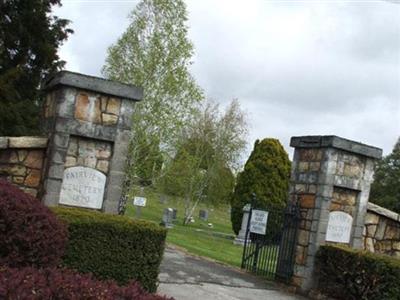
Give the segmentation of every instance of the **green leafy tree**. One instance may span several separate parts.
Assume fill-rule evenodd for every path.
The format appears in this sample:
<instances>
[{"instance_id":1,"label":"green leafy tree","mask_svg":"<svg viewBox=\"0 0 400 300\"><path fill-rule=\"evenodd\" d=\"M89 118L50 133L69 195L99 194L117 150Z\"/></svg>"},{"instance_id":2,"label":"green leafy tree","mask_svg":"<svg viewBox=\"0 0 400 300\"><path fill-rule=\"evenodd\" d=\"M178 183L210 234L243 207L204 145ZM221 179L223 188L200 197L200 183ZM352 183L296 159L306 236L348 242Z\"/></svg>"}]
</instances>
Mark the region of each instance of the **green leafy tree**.
<instances>
[{"instance_id":1,"label":"green leafy tree","mask_svg":"<svg viewBox=\"0 0 400 300\"><path fill-rule=\"evenodd\" d=\"M378 162L376 167L373 184L371 186L370 197L370 201L395 212L400 213L400 137L396 143L391 153Z\"/></svg>"},{"instance_id":2,"label":"green leafy tree","mask_svg":"<svg viewBox=\"0 0 400 300\"><path fill-rule=\"evenodd\" d=\"M259 209L279 209L285 207L287 200L291 164L287 154L283 147L277 139L267 138L261 141L257 140L254 145L254 149L246 163L243 171L238 174L237 181L231 200L231 215L232 227L235 233L238 234L241 224L243 214L242 209L246 204L251 202L253 192L256 198L253 206Z\"/></svg>"},{"instance_id":3,"label":"green leafy tree","mask_svg":"<svg viewBox=\"0 0 400 300\"><path fill-rule=\"evenodd\" d=\"M247 125L244 113L241 111L238 101L234 100L224 113L220 113L218 105L207 103L194 115L191 123L181 133L181 137L176 147L177 151L173 158L167 163L162 178L159 183L159 189L165 193L183 197L185 206L185 221L189 220L200 200L217 205L221 203L228 203L234 186L234 171L238 168L240 156L245 146L245 139L247 132Z\"/></svg>"},{"instance_id":4,"label":"green leafy tree","mask_svg":"<svg viewBox=\"0 0 400 300\"><path fill-rule=\"evenodd\" d=\"M69 21L51 15L52 6L61 5L60 0L3 0L0 4L0 136L9 135L24 135L38 133L39 129L38 123L40 112L39 84L44 77L60 69L64 64L57 54L58 48L73 30L67 28Z\"/></svg>"},{"instance_id":5,"label":"green leafy tree","mask_svg":"<svg viewBox=\"0 0 400 300\"><path fill-rule=\"evenodd\" d=\"M133 176L138 176L142 182L152 183L159 174L160 170L160 161L171 148L175 141L179 132L190 117L196 104L200 102L203 98L202 92L191 75L189 69L194 51L193 46L187 36L187 15L185 3L181 0L141 0L130 15L130 25L117 42L109 48L108 55L103 71L105 76L111 79L140 86L144 88L144 99L136 106L133 118L133 135L131 151L132 163L129 173Z\"/></svg>"}]
</instances>

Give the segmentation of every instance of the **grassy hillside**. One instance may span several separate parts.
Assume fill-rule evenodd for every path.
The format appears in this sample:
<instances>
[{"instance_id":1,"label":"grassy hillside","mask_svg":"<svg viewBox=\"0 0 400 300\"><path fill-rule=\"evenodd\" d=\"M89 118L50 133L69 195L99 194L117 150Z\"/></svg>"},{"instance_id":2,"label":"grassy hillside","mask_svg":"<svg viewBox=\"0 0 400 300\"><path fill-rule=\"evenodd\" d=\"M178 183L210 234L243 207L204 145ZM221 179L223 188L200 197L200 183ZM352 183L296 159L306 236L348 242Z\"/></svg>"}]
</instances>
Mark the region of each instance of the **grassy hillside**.
<instances>
[{"instance_id":1,"label":"grassy hillside","mask_svg":"<svg viewBox=\"0 0 400 300\"><path fill-rule=\"evenodd\" d=\"M149 220L158 223L162 222L161 221L164 208L176 208L178 211L177 220L174 224L174 228L168 230L167 242L184 248L189 252L198 255L208 257L221 262L235 266L240 266L243 248L240 246L233 245L233 240L234 234L231 228L229 206L224 204L219 207L208 207L203 203L198 206L193 215L195 222L188 225L183 226L184 208L184 203L178 198L169 197L166 203L161 203L159 194L149 189L145 189L143 196L147 198L146 207L141 207L141 219ZM131 199L127 206L126 215L135 218L136 212ZM199 220L199 209L207 209L209 212L209 218L207 222ZM208 223L213 223L212 229L208 225ZM137 191L134 195L140 195Z\"/></svg>"}]
</instances>

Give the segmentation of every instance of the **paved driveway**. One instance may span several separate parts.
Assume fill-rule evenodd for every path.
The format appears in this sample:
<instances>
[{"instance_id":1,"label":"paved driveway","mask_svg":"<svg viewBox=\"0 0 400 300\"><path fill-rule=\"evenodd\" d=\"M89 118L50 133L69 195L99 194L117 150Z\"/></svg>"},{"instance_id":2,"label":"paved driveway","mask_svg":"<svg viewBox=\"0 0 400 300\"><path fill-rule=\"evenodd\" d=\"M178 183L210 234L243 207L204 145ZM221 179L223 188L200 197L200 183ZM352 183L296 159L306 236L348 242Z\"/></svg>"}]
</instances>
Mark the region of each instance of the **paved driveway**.
<instances>
[{"instance_id":1,"label":"paved driveway","mask_svg":"<svg viewBox=\"0 0 400 300\"><path fill-rule=\"evenodd\" d=\"M187 254L175 248L169 247L165 251L164 258L159 276L160 283L158 293L174 297L177 300L183 300L187 299L194 300L200 299L215 300L253 300L264 299L273 300L278 299L287 300L306 299L304 298L281 291L274 283L263 280L260 278L220 264L193 256Z\"/></svg>"}]
</instances>

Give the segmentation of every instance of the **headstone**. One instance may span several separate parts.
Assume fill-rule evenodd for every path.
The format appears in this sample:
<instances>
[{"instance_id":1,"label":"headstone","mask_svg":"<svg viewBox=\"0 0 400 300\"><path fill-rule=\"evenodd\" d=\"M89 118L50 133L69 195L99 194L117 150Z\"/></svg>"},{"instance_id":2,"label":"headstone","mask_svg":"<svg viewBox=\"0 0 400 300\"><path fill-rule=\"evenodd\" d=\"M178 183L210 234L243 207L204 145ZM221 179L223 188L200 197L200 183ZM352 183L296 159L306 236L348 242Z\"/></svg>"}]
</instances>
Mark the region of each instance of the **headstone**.
<instances>
[{"instance_id":1,"label":"headstone","mask_svg":"<svg viewBox=\"0 0 400 300\"><path fill-rule=\"evenodd\" d=\"M248 222L249 214L251 208L250 204L246 204L243 208L243 214L241 228L237 237L235 238L233 243L236 245L244 245L246 240L246 234ZM250 240L248 236L247 243L251 241Z\"/></svg>"},{"instance_id":2,"label":"headstone","mask_svg":"<svg viewBox=\"0 0 400 300\"><path fill-rule=\"evenodd\" d=\"M163 212L163 215L161 225L167 228L172 228L173 226L172 222L173 218L173 209L171 208L165 208Z\"/></svg>"},{"instance_id":3,"label":"headstone","mask_svg":"<svg viewBox=\"0 0 400 300\"><path fill-rule=\"evenodd\" d=\"M103 173L91 168L78 166L80 167L73 167L65 169L62 183L59 203L61 204L80 207L96 209L102 209L104 190L106 182L106 177Z\"/></svg>"},{"instance_id":4,"label":"headstone","mask_svg":"<svg viewBox=\"0 0 400 300\"><path fill-rule=\"evenodd\" d=\"M163 204L167 203L167 199L168 200L166 195L165 194L161 194L159 197L159 201L162 205Z\"/></svg>"},{"instance_id":5,"label":"headstone","mask_svg":"<svg viewBox=\"0 0 400 300\"><path fill-rule=\"evenodd\" d=\"M201 210L203 209L199 210L199 219L203 220L204 221L208 221L208 211L206 210Z\"/></svg>"},{"instance_id":6,"label":"headstone","mask_svg":"<svg viewBox=\"0 0 400 300\"><path fill-rule=\"evenodd\" d=\"M268 217L268 213L267 211L257 210L252 210L252 214L250 224L250 232L262 235L265 235Z\"/></svg>"},{"instance_id":7,"label":"headstone","mask_svg":"<svg viewBox=\"0 0 400 300\"><path fill-rule=\"evenodd\" d=\"M172 219L173 221L177 220L177 214L178 210L175 208L173 208L172 211Z\"/></svg>"},{"instance_id":8,"label":"headstone","mask_svg":"<svg viewBox=\"0 0 400 300\"><path fill-rule=\"evenodd\" d=\"M340 211L332 211L329 215L327 230L326 235L326 241L341 243L350 243L350 238L353 220L352 216L344 212Z\"/></svg>"}]
</instances>

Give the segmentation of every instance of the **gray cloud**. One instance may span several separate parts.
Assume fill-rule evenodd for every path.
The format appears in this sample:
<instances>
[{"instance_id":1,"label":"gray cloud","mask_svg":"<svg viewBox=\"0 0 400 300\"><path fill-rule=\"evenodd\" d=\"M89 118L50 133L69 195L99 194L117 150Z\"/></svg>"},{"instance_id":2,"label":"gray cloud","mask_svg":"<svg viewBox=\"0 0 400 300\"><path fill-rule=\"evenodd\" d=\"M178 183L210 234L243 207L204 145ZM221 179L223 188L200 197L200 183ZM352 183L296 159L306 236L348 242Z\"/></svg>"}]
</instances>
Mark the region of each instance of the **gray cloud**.
<instances>
[{"instance_id":1,"label":"gray cloud","mask_svg":"<svg viewBox=\"0 0 400 300\"><path fill-rule=\"evenodd\" d=\"M274 137L281 139L288 152L290 136L308 134L334 134L384 148L385 153L390 152L400 132L400 18L400 5L382 1L370 2L291 2L212 0L189 0L188 4L190 35L196 49L192 71L195 77L208 96L224 103L235 97L250 114L252 126L249 141L250 149L255 138ZM89 1L83 2L64 1L64 6L55 13L73 20L75 33L62 49L61 55L67 62L70 69L99 76L106 54L106 50L124 31L128 24L127 16L137 2L116 1L112 2Z\"/></svg>"}]
</instances>

